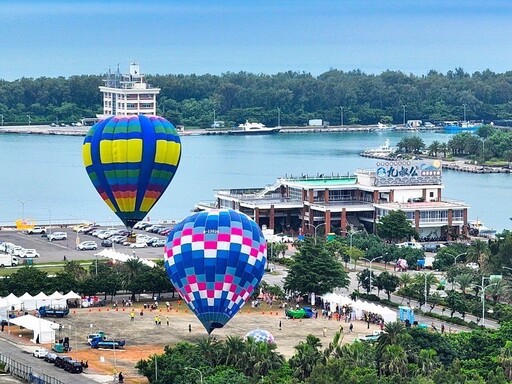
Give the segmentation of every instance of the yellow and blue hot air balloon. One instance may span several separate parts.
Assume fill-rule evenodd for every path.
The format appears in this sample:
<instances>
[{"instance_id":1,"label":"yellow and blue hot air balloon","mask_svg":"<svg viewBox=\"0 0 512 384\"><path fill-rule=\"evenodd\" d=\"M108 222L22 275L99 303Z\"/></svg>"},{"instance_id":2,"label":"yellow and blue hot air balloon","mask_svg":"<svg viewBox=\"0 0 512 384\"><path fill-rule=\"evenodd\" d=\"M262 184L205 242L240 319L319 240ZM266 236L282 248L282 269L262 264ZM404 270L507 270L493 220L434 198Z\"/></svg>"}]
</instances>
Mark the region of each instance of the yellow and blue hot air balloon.
<instances>
[{"instance_id":1,"label":"yellow and blue hot air balloon","mask_svg":"<svg viewBox=\"0 0 512 384\"><path fill-rule=\"evenodd\" d=\"M162 195L174 177L180 161L181 153L181 144L179 136L174 126L164 118L157 116L138 116L113 116L99 122L88 131L82 147L83 162L87 172L94 186L104 201L130 230L136 222L143 219Z\"/></svg>"}]
</instances>

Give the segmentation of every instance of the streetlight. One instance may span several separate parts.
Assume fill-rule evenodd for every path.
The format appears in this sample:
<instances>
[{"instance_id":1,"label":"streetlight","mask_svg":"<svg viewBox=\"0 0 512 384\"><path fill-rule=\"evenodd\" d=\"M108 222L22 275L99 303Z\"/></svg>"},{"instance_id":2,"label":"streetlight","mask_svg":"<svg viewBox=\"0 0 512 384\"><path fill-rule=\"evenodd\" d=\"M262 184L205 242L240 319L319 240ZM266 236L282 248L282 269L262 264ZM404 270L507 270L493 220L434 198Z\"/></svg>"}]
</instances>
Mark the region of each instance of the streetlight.
<instances>
[{"instance_id":1,"label":"streetlight","mask_svg":"<svg viewBox=\"0 0 512 384\"><path fill-rule=\"evenodd\" d=\"M494 285L497 285L497 283L490 283L489 285L485 286L484 285L484 281L485 279L489 279L489 277L482 276L482 285L480 286L476 286L482 289L482 297L481 295L482 303L482 327L485 327L485 290L490 287Z\"/></svg>"},{"instance_id":2,"label":"streetlight","mask_svg":"<svg viewBox=\"0 0 512 384\"><path fill-rule=\"evenodd\" d=\"M69 328L71 333L71 329L72 325L74 327L74 331L75 347L75 352L76 360L78 360L78 349L77 351L78 345L78 341L76 335L77 334L76 329L76 325L72 324L69 324Z\"/></svg>"},{"instance_id":3,"label":"streetlight","mask_svg":"<svg viewBox=\"0 0 512 384\"><path fill-rule=\"evenodd\" d=\"M28 119L28 123L30 127L31 124L31 119L30 115L26 115Z\"/></svg>"},{"instance_id":4,"label":"streetlight","mask_svg":"<svg viewBox=\"0 0 512 384\"><path fill-rule=\"evenodd\" d=\"M372 262L383 257L384 256L379 256L370 260L366 258L362 258L362 260L364 260L369 261L370 265L369 274L369 290L371 295L372 289Z\"/></svg>"},{"instance_id":5,"label":"streetlight","mask_svg":"<svg viewBox=\"0 0 512 384\"><path fill-rule=\"evenodd\" d=\"M17 201L21 204L22 208L22 218L24 221L25 216L24 212L24 208L25 202L20 200Z\"/></svg>"},{"instance_id":6,"label":"streetlight","mask_svg":"<svg viewBox=\"0 0 512 384\"><path fill-rule=\"evenodd\" d=\"M356 230L358 231L340 231L340 233L345 233L349 235L350 239L350 245L349 247L351 250L352 246L352 241L353 235L358 234L356 233L360 233L363 231L359 230Z\"/></svg>"},{"instance_id":7,"label":"streetlight","mask_svg":"<svg viewBox=\"0 0 512 384\"><path fill-rule=\"evenodd\" d=\"M344 126L343 106L340 106L340 116L341 126Z\"/></svg>"},{"instance_id":8,"label":"streetlight","mask_svg":"<svg viewBox=\"0 0 512 384\"><path fill-rule=\"evenodd\" d=\"M305 222L305 224L314 228L314 235L315 245L317 242L317 229L322 226L326 225L326 223L320 223L322 224L315 225Z\"/></svg>"},{"instance_id":9,"label":"streetlight","mask_svg":"<svg viewBox=\"0 0 512 384\"><path fill-rule=\"evenodd\" d=\"M482 156L485 156L485 141L488 140L489 137L485 138L481 138L482 142Z\"/></svg>"},{"instance_id":10,"label":"streetlight","mask_svg":"<svg viewBox=\"0 0 512 384\"><path fill-rule=\"evenodd\" d=\"M184 367L184 369L193 370L199 372L200 378L200 384L203 384L203 377L202 373L199 369L191 367Z\"/></svg>"},{"instance_id":11,"label":"streetlight","mask_svg":"<svg viewBox=\"0 0 512 384\"><path fill-rule=\"evenodd\" d=\"M460 256L467 255L467 252L464 253L463 253L456 255L456 256L450 253L445 253L445 254L450 256L454 258L454 264L458 263L457 262L457 260Z\"/></svg>"}]
</instances>

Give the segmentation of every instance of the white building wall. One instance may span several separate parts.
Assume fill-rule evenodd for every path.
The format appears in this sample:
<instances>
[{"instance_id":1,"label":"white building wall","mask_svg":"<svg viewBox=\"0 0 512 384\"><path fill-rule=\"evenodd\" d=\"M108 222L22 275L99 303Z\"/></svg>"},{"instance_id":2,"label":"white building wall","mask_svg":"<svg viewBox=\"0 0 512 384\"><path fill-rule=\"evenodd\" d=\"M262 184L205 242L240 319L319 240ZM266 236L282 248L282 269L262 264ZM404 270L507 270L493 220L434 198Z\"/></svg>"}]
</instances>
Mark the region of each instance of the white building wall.
<instances>
[{"instance_id":1,"label":"white building wall","mask_svg":"<svg viewBox=\"0 0 512 384\"><path fill-rule=\"evenodd\" d=\"M418 198L422 198L423 194L422 189L410 189L406 190L395 190L394 195L394 201L392 202L404 203L408 202L409 199Z\"/></svg>"}]
</instances>

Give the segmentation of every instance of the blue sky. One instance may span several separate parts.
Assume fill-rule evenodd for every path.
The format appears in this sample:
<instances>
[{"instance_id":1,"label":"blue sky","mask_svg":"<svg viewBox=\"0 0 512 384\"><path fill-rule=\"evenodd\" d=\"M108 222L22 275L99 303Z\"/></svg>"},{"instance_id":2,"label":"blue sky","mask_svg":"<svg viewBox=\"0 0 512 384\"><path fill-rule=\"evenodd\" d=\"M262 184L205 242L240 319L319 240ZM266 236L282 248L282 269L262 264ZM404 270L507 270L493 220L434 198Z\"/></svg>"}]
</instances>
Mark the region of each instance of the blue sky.
<instances>
[{"instance_id":1,"label":"blue sky","mask_svg":"<svg viewBox=\"0 0 512 384\"><path fill-rule=\"evenodd\" d=\"M318 75L332 68L347 71L358 69L366 73L378 74L388 69L421 75L432 69L444 73L459 67L470 73L488 69L501 73L512 69L512 1L502 0L401 0L345 0L289 1L269 0L249 1L237 0L199 1L154 0L94 1L73 0L23 1L0 1L0 78L11 81L22 77L65 76L80 74L102 74L119 64L122 72L127 72L129 61L137 61L145 74L218 74L241 71L270 74L291 70Z\"/></svg>"}]
</instances>

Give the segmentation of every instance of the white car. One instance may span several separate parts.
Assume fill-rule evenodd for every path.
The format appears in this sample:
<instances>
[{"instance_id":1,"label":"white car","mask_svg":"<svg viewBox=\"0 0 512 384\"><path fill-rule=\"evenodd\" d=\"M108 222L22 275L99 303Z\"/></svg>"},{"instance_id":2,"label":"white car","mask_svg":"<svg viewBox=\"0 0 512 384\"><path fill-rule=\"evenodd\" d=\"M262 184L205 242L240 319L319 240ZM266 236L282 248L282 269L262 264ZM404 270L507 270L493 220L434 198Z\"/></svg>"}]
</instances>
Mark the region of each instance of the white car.
<instances>
[{"instance_id":1,"label":"white car","mask_svg":"<svg viewBox=\"0 0 512 384\"><path fill-rule=\"evenodd\" d=\"M48 240L50 241L59 240L63 240L67 239L67 233L65 232L55 232L53 233L48 235Z\"/></svg>"},{"instance_id":2,"label":"white car","mask_svg":"<svg viewBox=\"0 0 512 384\"><path fill-rule=\"evenodd\" d=\"M77 247L78 250L96 250L98 247L97 243L94 241L85 241L78 244Z\"/></svg>"},{"instance_id":3,"label":"white car","mask_svg":"<svg viewBox=\"0 0 512 384\"><path fill-rule=\"evenodd\" d=\"M147 243L145 242L135 242L130 244L130 248L143 248L147 247Z\"/></svg>"},{"instance_id":4,"label":"white car","mask_svg":"<svg viewBox=\"0 0 512 384\"><path fill-rule=\"evenodd\" d=\"M20 252L19 257L24 258L36 258L40 257L39 253L34 249L24 249Z\"/></svg>"},{"instance_id":5,"label":"white car","mask_svg":"<svg viewBox=\"0 0 512 384\"><path fill-rule=\"evenodd\" d=\"M38 226L31 228L27 229L27 234L42 234L46 233L46 229L42 227L36 227Z\"/></svg>"},{"instance_id":6,"label":"white car","mask_svg":"<svg viewBox=\"0 0 512 384\"><path fill-rule=\"evenodd\" d=\"M43 358L49 353L47 349L43 348L38 348L34 350L33 355L35 357L39 358Z\"/></svg>"},{"instance_id":7,"label":"white car","mask_svg":"<svg viewBox=\"0 0 512 384\"><path fill-rule=\"evenodd\" d=\"M20 255L24 250L24 248L20 246L15 246L11 248L10 249L9 253L14 256L20 256Z\"/></svg>"}]
</instances>

